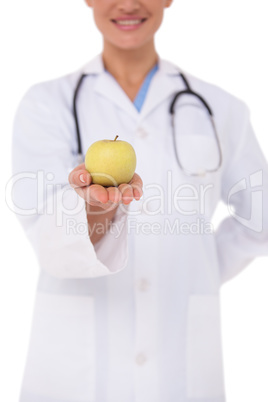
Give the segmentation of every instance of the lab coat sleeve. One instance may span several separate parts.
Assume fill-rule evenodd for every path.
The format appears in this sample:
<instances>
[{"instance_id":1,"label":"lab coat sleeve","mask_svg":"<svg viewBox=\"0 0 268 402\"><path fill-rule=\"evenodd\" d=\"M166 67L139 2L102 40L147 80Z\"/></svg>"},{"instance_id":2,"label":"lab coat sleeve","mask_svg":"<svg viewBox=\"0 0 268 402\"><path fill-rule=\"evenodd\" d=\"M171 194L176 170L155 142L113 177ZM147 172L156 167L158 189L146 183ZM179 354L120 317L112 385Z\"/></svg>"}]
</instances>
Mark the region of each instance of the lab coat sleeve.
<instances>
[{"instance_id":1,"label":"lab coat sleeve","mask_svg":"<svg viewBox=\"0 0 268 402\"><path fill-rule=\"evenodd\" d=\"M65 102L55 101L56 97L46 84L37 84L28 90L19 105L14 120L12 144L12 192L13 208L37 256L41 268L53 276L61 278L84 278L110 275L122 270L127 264L127 236L126 213L120 209L117 210L114 221L106 235L94 247L89 238L85 202L68 183L68 176L70 172L77 164L76 150L77 146L72 116L68 119L68 113L64 114L61 110Z\"/></svg>"},{"instance_id":2,"label":"lab coat sleeve","mask_svg":"<svg viewBox=\"0 0 268 402\"><path fill-rule=\"evenodd\" d=\"M229 212L229 216L222 221L216 233L216 243L218 252L221 278L222 284L232 278L240 272L258 256L268 256L268 169L267 162L255 136L250 120L249 111L246 105L240 101L236 101L232 108L232 115L229 121L228 139L227 152L225 157L228 161L225 165L222 177L222 199L228 207Z\"/></svg>"}]
</instances>

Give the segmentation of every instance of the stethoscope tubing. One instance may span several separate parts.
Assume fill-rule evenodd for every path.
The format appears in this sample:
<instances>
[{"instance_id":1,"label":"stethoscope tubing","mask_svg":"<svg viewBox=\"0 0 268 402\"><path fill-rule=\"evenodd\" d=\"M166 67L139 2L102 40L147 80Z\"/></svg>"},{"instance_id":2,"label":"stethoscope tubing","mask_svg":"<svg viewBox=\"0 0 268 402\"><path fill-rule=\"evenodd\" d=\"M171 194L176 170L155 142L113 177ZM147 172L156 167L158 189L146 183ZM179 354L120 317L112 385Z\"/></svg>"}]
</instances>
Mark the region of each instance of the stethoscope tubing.
<instances>
[{"instance_id":1,"label":"stethoscope tubing","mask_svg":"<svg viewBox=\"0 0 268 402\"><path fill-rule=\"evenodd\" d=\"M182 91L177 92L174 96L169 108L169 112L171 115L172 133L173 139L174 149L176 160L180 168L186 175L191 176L203 176L207 173L210 173L218 171L222 164L222 152L219 137L217 131L213 113L211 108L203 97L199 94L192 90L188 81L183 73L179 72L179 74L185 85L186 89ZM177 147L175 131L175 106L178 99L184 95L189 95L194 96L199 99L207 111L213 128L213 131L218 150L219 157L218 164L214 169L206 169L206 170L194 173L184 168L181 163L177 150ZM73 112L75 123L76 132L78 149L77 148L78 160L79 164L83 162L83 158L81 138L80 129L78 118L77 107L77 100L80 88L84 79L88 74L82 74L79 79L76 87L74 92L73 101Z\"/></svg>"},{"instance_id":2,"label":"stethoscope tubing","mask_svg":"<svg viewBox=\"0 0 268 402\"><path fill-rule=\"evenodd\" d=\"M88 74L82 74L80 77L74 92L73 101L73 113L75 122L77 141L78 148L77 152L78 156L78 160L79 164L82 163L83 163L83 157L81 139L80 128L78 119L77 106L77 99L79 91L80 88L84 79L87 75Z\"/></svg>"}]
</instances>

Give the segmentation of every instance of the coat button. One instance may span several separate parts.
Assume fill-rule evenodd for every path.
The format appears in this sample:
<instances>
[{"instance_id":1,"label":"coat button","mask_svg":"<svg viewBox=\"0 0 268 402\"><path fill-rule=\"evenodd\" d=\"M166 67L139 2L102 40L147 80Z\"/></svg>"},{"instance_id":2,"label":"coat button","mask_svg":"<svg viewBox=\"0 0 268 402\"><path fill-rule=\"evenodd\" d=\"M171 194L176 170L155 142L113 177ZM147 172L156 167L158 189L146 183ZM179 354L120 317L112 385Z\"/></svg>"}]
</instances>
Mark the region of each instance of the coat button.
<instances>
[{"instance_id":1,"label":"coat button","mask_svg":"<svg viewBox=\"0 0 268 402\"><path fill-rule=\"evenodd\" d=\"M140 280L138 286L139 290L143 292L147 291L150 285L149 281L147 279L143 278L141 279Z\"/></svg>"},{"instance_id":2,"label":"coat button","mask_svg":"<svg viewBox=\"0 0 268 402\"><path fill-rule=\"evenodd\" d=\"M145 364L143 363L145 363L147 359L145 355L143 353L139 353L136 357L136 361L137 365L141 366Z\"/></svg>"},{"instance_id":3,"label":"coat button","mask_svg":"<svg viewBox=\"0 0 268 402\"><path fill-rule=\"evenodd\" d=\"M140 128L137 129L136 134L139 138L145 138L148 134L144 129L140 127Z\"/></svg>"}]
</instances>

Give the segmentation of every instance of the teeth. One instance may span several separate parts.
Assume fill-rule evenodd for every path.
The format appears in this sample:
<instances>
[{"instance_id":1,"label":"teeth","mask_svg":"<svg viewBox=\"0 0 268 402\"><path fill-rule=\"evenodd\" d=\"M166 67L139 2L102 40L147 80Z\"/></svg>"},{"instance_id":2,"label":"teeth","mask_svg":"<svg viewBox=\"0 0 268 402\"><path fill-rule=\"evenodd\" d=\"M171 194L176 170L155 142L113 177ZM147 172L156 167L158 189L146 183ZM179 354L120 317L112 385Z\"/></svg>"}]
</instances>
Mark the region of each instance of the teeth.
<instances>
[{"instance_id":1,"label":"teeth","mask_svg":"<svg viewBox=\"0 0 268 402\"><path fill-rule=\"evenodd\" d=\"M141 20L117 20L116 23L120 25L134 25L139 24L143 21Z\"/></svg>"}]
</instances>

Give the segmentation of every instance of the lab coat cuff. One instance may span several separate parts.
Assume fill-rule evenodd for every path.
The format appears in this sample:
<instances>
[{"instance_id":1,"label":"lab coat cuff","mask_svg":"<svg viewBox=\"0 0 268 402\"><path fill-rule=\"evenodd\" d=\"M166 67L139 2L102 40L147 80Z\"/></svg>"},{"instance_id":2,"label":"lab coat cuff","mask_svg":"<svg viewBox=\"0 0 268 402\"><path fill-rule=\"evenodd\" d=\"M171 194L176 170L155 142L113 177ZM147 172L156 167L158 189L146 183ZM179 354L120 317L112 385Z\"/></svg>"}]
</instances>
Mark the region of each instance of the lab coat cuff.
<instances>
[{"instance_id":1,"label":"lab coat cuff","mask_svg":"<svg viewBox=\"0 0 268 402\"><path fill-rule=\"evenodd\" d=\"M110 233L108 233L104 240L95 249L89 238L87 216L85 208L85 202L75 191L69 184L54 192L50 197L54 197L53 202L55 206L53 213L46 211L36 217L35 222L28 227L27 234L36 252L41 268L53 276L61 278L89 278L109 275L125 267L127 258L126 254L127 240L122 232L118 238ZM121 219L119 213L117 219Z\"/></svg>"}]
</instances>

